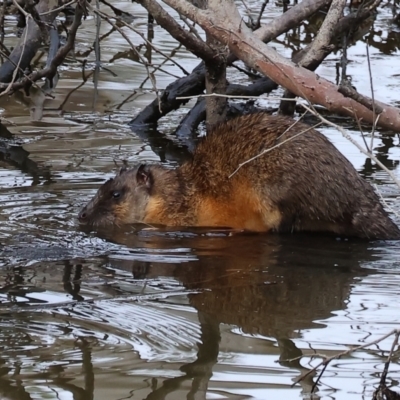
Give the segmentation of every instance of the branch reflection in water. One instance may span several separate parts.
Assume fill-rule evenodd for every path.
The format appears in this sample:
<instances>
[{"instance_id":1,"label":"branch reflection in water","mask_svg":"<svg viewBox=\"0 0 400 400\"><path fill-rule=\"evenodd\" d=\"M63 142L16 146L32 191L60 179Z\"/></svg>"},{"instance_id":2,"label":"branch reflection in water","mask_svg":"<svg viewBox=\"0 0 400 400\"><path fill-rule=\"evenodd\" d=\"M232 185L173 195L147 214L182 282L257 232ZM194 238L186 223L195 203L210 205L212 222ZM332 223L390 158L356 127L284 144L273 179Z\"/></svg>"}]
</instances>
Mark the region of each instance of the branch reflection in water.
<instances>
[{"instance_id":1,"label":"branch reflection in water","mask_svg":"<svg viewBox=\"0 0 400 400\"><path fill-rule=\"evenodd\" d=\"M37 380L45 379L47 383L40 385L40 391L68 392L85 399L120 398L132 392L144 399L163 399L173 392L173 398L205 398L207 393L227 392L231 395L282 386L289 390L294 379L308 369L298 360L291 362L284 361L313 351L296 347L296 339L301 338L306 329L323 329L324 325L313 321L328 319L332 312L345 309L354 282L375 272L362 267L373 260L377 262L377 251L367 243L359 241L336 241L333 237L301 236L271 236L236 234L229 236L223 230L210 233L200 230L189 232L165 230L143 230L135 234L111 234L113 241L125 246L119 251L106 257L50 263L39 263L29 268L12 269L4 278L3 293L8 293L8 306L2 309L0 318L3 371L0 388L1 396L16 398ZM310 375L301 385L303 393L310 393L314 376ZM252 365L252 356L262 356L267 365ZM18 312L9 307L19 303ZM249 370L257 372L251 381ZM118 385L110 385L110 381L119 381ZM17 373L19 385L15 386ZM245 364L240 365L241 356Z\"/></svg>"}]
</instances>

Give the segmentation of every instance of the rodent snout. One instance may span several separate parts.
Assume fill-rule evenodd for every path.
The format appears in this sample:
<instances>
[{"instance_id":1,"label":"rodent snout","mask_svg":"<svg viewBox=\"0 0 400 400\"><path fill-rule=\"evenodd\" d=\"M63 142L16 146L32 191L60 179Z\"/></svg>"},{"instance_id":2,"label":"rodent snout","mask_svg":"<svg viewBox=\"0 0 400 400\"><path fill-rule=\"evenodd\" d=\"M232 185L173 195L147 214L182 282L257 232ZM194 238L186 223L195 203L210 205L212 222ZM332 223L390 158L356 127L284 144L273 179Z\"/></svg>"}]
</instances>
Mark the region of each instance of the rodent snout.
<instances>
[{"instance_id":1,"label":"rodent snout","mask_svg":"<svg viewBox=\"0 0 400 400\"><path fill-rule=\"evenodd\" d=\"M84 222L87 217L87 215L86 208L82 209L78 214L78 220Z\"/></svg>"}]
</instances>

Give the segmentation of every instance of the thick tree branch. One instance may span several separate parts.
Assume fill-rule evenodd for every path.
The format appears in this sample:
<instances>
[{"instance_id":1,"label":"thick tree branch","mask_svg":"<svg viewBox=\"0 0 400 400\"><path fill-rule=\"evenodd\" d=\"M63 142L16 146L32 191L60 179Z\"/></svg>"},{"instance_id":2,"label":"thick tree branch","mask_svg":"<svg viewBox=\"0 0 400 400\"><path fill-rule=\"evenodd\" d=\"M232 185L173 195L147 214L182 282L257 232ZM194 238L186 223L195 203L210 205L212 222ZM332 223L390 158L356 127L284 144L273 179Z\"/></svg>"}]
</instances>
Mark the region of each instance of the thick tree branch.
<instances>
[{"instance_id":1,"label":"thick tree branch","mask_svg":"<svg viewBox=\"0 0 400 400\"><path fill-rule=\"evenodd\" d=\"M164 0L164 2L200 25L203 29L228 46L233 53L251 67L261 72L279 84L301 97L307 99L310 103L322 105L332 112L358 118L373 124L373 113L364 106L353 100L345 97L337 91L337 86L302 67L298 67L259 40L243 23L236 7L231 0L221 0L219 7L198 12L197 8L184 0ZM376 102L383 110L378 121L378 125L384 128L400 132L400 110L384 103Z\"/></svg>"},{"instance_id":2,"label":"thick tree branch","mask_svg":"<svg viewBox=\"0 0 400 400\"><path fill-rule=\"evenodd\" d=\"M316 59L321 59L321 52L323 58L325 53L323 49L328 46L331 42L336 27L343 14L343 11L346 4L346 0L333 0L330 8L320 28L318 33L313 42L311 46L305 55L302 59L299 64L302 66L306 67L312 63Z\"/></svg>"},{"instance_id":3,"label":"thick tree branch","mask_svg":"<svg viewBox=\"0 0 400 400\"><path fill-rule=\"evenodd\" d=\"M303 0L302 2L292 7L278 18L265 25L261 26L258 30L254 31L254 35L259 39L266 43L267 43L296 26L302 21L309 17L320 9L330 4L332 0ZM231 54L228 59L228 63L231 63L237 59L236 54Z\"/></svg>"},{"instance_id":4,"label":"thick tree branch","mask_svg":"<svg viewBox=\"0 0 400 400\"><path fill-rule=\"evenodd\" d=\"M298 65L313 71L324 59L330 52L330 50L327 51L334 35L337 25L343 14L343 11L347 0L333 0L329 10L321 26L317 35L314 40L300 59ZM280 110L282 114L289 115L293 115L295 109L296 103L295 101L282 100L280 106ZM294 94L287 90L286 89L283 98L295 98Z\"/></svg>"},{"instance_id":5,"label":"thick tree branch","mask_svg":"<svg viewBox=\"0 0 400 400\"><path fill-rule=\"evenodd\" d=\"M207 94L217 93L222 94L226 94L227 82L226 75L227 63L226 58L227 54L227 50L226 46L222 44L211 35L206 33L207 44L212 48L215 54L214 60L210 61L205 61L206 73L205 85ZM206 121L207 131L215 125L225 121L227 109L227 99L224 97L211 96L206 98ZM208 6L212 6L213 2L218 4L219 0L207 0Z\"/></svg>"},{"instance_id":6,"label":"thick tree branch","mask_svg":"<svg viewBox=\"0 0 400 400\"><path fill-rule=\"evenodd\" d=\"M205 86L205 68L204 63L200 63L193 71L190 76L182 78L168 85L160 99L160 106L157 98L142 110L131 122L132 126L155 122L164 115L171 111L177 109L188 100L177 100L176 97L185 96L194 96L203 93ZM271 23L262 27L254 33L265 41L269 41L293 28L322 7L330 3L330 0L303 0L301 3L296 5ZM151 13L157 13L160 9L165 12L158 4L155 0L140 0L140 3ZM264 78L269 80L265 87L270 91L278 86L268 78ZM234 62L237 58L232 52L228 57L228 64ZM236 91L237 94L242 94L257 95L248 91L244 92ZM172 34L169 30L168 20L165 20L166 24L162 26ZM162 20L157 20L159 24ZM178 40L180 38L174 37ZM228 88L228 95L230 93Z\"/></svg>"}]
</instances>

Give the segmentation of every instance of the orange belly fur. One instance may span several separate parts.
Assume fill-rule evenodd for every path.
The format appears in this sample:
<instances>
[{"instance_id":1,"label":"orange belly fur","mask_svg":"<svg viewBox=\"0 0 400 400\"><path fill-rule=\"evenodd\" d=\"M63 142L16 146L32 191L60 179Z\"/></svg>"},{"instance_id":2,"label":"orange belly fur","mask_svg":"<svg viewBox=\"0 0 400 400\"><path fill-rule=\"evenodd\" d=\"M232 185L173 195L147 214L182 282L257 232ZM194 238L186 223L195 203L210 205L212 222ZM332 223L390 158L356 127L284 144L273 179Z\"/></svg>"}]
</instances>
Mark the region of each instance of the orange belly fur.
<instances>
[{"instance_id":1,"label":"orange belly fur","mask_svg":"<svg viewBox=\"0 0 400 400\"><path fill-rule=\"evenodd\" d=\"M228 198L215 198L206 197L199 202L197 226L221 226L261 232L266 232L278 228L282 219L281 213L277 208L272 206L265 201L263 201L251 190L242 185L237 185L235 189Z\"/></svg>"}]
</instances>

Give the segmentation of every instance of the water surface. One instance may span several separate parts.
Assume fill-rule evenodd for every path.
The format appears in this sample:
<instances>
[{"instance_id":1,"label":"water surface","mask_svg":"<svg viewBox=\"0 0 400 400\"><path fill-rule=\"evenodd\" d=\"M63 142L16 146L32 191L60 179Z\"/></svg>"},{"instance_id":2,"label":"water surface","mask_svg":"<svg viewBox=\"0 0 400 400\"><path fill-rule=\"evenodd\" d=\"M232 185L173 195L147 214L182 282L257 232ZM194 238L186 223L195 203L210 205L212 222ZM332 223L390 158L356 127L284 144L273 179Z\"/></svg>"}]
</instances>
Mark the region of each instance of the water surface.
<instances>
[{"instance_id":1,"label":"water surface","mask_svg":"<svg viewBox=\"0 0 400 400\"><path fill-rule=\"evenodd\" d=\"M227 399L308 398L317 374L313 374L292 388L293 381L319 363L311 354L320 353L328 355L374 340L399 326L398 242L365 242L312 235L280 236L229 234L223 231L133 229L126 232L102 234L82 232L76 222L77 211L120 166L147 160L176 164L164 144L150 139L158 132L148 132L150 140L128 129L131 118L155 97L144 68L123 54L128 46L115 31L102 42L102 61L114 74L101 70L97 92L91 79L67 98L70 91L81 83L81 59L94 40L94 21L90 17L82 24L74 58L70 57L51 99L46 100L42 118L34 118L31 99L21 95L0 98L1 115L8 130L0 133L0 398L9 399L187 399ZM389 338L376 345L332 362L323 375L314 399L371 399L393 339ZM391 23L391 12L383 7L374 26L370 49L376 98L398 105L397 30ZM334 130L324 127L323 131L369 181L377 186L389 209L399 212L398 187ZM364 41L349 49L349 73L355 86L364 94L370 94ZM399 139L386 131L374 139L374 152L398 176ZM112 4L135 14L134 27L147 34L147 16L139 6L120 1ZM158 127L171 140L178 121L189 108L183 108L162 119ZM153 42L168 54L179 46L156 25ZM333 82L339 54L332 54L317 72ZM273 46L290 57L293 32L277 39ZM177 49L179 62L189 71L197 65L197 60L183 49ZM389 379L396 391L399 372L397 357L391 365ZM176 78L162 72L155 74L160 90ZM356 140L363 144L361 136L351 121L341 120ZM273 4L268 4L265 22L282 12ZM276 107L278 100L265 96L259 104ZM167 62L168 72L181 77L182 70ZM15 35L15 21L8 19L8 34ZM141 44L140 37L127 30L134 43ZM308 34L302 30L296 40L305 42ZM164 57L153 53L153 63L161 63ZM260 5L255 1L248 6L253 13ZM101 24L102 35L110 31L108 25ZM95 61L92 52L87 60Z\"/></svg>"}]
</instances>

